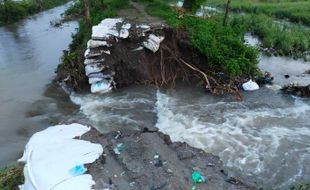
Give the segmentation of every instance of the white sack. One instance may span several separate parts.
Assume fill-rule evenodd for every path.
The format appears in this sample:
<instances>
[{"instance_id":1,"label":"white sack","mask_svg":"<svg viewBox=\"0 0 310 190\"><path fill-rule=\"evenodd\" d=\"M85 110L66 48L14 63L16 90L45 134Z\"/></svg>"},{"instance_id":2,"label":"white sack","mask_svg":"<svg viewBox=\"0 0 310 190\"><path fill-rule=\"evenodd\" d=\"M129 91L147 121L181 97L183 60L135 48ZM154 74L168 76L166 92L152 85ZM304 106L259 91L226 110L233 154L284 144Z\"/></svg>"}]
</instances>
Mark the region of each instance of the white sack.
<instances>
[{"instance_id":1,"label":"white sack","mask_svg":"<svg viewBox=\"0 0 310 190\"><path fill-rule=\"evenodd\" d=\"M253 80L249 80L249 81L243 84L242 86L245 91L254 91L259 89L259 87L257 83L252 81Z\"/></svg>"}]
</instances>

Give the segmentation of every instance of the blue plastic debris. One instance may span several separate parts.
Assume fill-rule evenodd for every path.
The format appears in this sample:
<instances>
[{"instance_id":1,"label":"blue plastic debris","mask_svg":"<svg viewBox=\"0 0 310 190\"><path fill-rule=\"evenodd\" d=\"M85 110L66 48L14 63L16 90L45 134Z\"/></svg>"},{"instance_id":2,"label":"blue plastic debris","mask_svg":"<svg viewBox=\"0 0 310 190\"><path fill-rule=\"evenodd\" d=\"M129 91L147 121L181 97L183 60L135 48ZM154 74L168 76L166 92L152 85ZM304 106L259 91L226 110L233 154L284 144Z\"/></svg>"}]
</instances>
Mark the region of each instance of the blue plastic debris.
<instances>
[{"instance_id":1,"label":"blue plastic debris","mask_svg":"<svg viewBox=\"0 0 310 190\"><path fill-rule=\"evenodd\" d=\"M84 174L87 170L84 166L85 165L78 165L76 166L71 169L70 169L69 173L73 176L76 176Z\"/></svg>"}]
</instances>

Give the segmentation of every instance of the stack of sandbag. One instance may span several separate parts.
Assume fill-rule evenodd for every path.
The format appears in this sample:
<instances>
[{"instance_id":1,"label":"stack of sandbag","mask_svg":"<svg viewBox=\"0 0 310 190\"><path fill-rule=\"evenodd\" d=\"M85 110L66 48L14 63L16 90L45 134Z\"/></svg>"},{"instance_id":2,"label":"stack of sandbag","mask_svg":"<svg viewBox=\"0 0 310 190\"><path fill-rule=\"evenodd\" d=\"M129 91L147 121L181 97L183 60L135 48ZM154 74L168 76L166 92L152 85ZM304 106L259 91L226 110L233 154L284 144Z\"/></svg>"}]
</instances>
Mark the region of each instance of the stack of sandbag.
<instances>
[{"instance_id":1,"label":"stack of sandbag","mask_svg":"<svg viewBox=\"0 0 310 190\"><path fill-rule=\"evenodd\" d=\"M109 48L113 45L109 42L118 38L127 38L129 35L129 29L131 28L131 24L123 22L123 19L117 18L111 19L113 18L109 18L103 20L99 25L93 26L91 39L87 42L87 49L85 52L85 62L84 60L85 68L85 73L89 79L89 83L91 86L91 92L94 93L99 93L97 92L103 93L109 91L113 88L114 82L113 76L116 74L110 69L108 62L106 63L103 55L110 55L111 53Z\"/></svg>"},{"instance_id":2,"label":"stack of sandbag","mask_svg":"<svg viewBox=\"0 0 310 190\"><path fill-rule=\"evenodd\" d=\"M112 46L115 46L115 43L120 43L122 38L123 39L129 38L130 32L133 34L131 35L137 37L142 40L136 44L139 47L132 49L128 49L128 51L139 51L145 48L153 52L154 53L158 51L160 44L164 39L164 37L155 35L151 30L150 26L142 24L136 25L137 24L132 25L126 22L121 18L108 18L103 20L97 25L92 27L92 34L90 39L87 44L87 49L85 52L85 62L84 60L85 68L85 73L89 79L89 83L91 86L91 93L102 93L110 91L116 84L114 80L115 72L112 67L114 67L113 62L112 50ZM106 59L110 60L109 64ZM111 56L111 60L109 56Z\"/></svg>"}]
</instances>

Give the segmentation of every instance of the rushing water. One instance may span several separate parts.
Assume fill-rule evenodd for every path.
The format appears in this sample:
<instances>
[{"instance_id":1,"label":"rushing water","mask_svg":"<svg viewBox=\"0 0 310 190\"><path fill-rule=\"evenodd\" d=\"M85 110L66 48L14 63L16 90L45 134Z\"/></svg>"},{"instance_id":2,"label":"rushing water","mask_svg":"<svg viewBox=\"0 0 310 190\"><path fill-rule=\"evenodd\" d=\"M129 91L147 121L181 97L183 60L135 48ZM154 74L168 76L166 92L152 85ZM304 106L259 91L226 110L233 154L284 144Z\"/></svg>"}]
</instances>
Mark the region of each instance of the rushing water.
<instances>
[{"instance_id":1,"label":"rushing water","mask_svg":"<svg viewBox=\"0 0 310 190\"><path fill-rule=\"evenodd\" d=\"M81 94L74 94L70 96L71 101L80 106L79 114L75 112L76 108L70 104L69 99L58 89L52 86L46 86L52 79L61 54L70 41L70 35L74 30L76 23L71 23L62 28L52 28L48 23L65 10L66 6L62 6L37 15L24 21L5 27L0 28L0 114L0 165L5 165L17 159L30 135L52 123L65 120L69 122L73 120L93 125L103 133L127 127L135 129L146 126L156 126L165 133L170 134L173 141L183 141L212 153L220 156L226 167L245 178L260 185L276 187L280 189L287 188L291 183L310 180L310 100L298 98L282 94L273 87L280 85L287 84L296 80L307 83L309 76L300 74L305 70L310 69L310 63L279 57L269 57L261 56L260 61L261 70L271 71L274 75L276 84L272 87L264 88L254 92L244 92L245 101L237 102L231 97L216 97L205 93L201 88L185 85L178 85L176 89L164 90L158 90L151 86L132 86L101 95ZM255 45L258 41L248 36L249 43ZM291 75L289 79L283 78L284 73Z\"/></svg>"},{"instance_id":2,"label":"rushing water","mask_svg":"<svg viewBox=\"0 0 310 190\"><path fill-rule=\"evenodd\" d=\"M172 140L186 142L193 146L220 156L225 166L240 176L260 186L269 187L275 187L279 189L286 189L294 182L310 181L310 100L285 95L277 90L280 86L294 82L310 84L310 75L302 74L305 70L310 69L310 63L283 57L268 57L261 55L259 67L264 71L270 71L275 78L275 85L266 87L254 92L244 92L245 101L237 102L231 97L216 97L205 93L201 88L184 85L179 85L173 90L157 90L151 87L133 86L102 95L91 95L71 94L71 100L81 106L80 110L84 117L85 121L93 125L102 132L106 132L127 127L135 129L145 126L151 126L155 124L161 131L171 136ZM247 34L246 40L249 44L255 45L260 42ZM285 79L284 74L289 74L291 78Z\"/></svg>"},{"instance_id":3,"label":"rushing water","mask_svg":"<svg viewBox=\"0 0 310 190\"><path fill-rule=\"evenodd\" d=\"M71 40L71 35L77 26L76 22L72 22L67 24L61 28L54 28L50 26L50 22L59 17L69 5L68 4L38 14L30 18L8 26L0 27L0 122L0 167L9 164L18 158L24 147L24 146L30 135L46 126L52 119L43 113L55 114L58 113L57 108L57 103L53 100L43 95L47 85L52 80L63 49L66 49ZM48 93L53 93L53 89L49 88Z\"/></svg>"}]
</instances>

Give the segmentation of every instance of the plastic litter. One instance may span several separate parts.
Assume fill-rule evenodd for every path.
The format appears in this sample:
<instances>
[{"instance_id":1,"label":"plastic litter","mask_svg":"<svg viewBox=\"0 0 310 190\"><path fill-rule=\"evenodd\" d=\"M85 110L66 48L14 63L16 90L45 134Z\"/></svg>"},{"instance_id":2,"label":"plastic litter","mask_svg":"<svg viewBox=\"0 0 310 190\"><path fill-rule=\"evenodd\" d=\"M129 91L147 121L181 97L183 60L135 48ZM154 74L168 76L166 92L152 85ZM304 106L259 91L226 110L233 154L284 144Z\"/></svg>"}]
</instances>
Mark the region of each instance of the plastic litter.
<instances>
[{"instance_id":1,"label":"plastic litter","mask_svg":"<svg viewBox=\"0 0 310 190\"><path fill-rule=\"evenodd\" d=\"M204 177L204 176L201 175L198 171L194 171L192 174L192 178L194 185L192 189L192 190L196 190L197 186L197 184L202 183L206 183L206 181Z\"/></svg>"},{"instance_id":2,"label":"plastic litter","mask_svg":"<svg viewBox=\"0 0 310 190\"><path fill-rule=\"evenodd\" d=\"M249 80L249 81L243 84L242 85L243 89L246 91L254 91L259 89L259 87L257 83L252 81L253 80Z\"/></svg>"},{"instance_id":3,"label":"plastic litter","mask_svg":"<svg viewBox=\"0 0 310 190\"><path fill-rule=\"evenodd\" d=\"M164 37L157 37L156 35L152 34L150 34L147 41L146 41L142 43L144 47L152 51L153 53L157 52L160 46L160 44L164 39Z\"/></svg>"},{"instance_id":4,"label":"plastic litter","mask_svg":"<svg viewBox=\"0 0 310 190\"><path fill-rule=\"evenodd\" d=\"M74 167L68 172L73 176L76 176L84 174L87 170L84 166L85 165L78 165Z\"/></svg>"},{"instance_id":5,"label":"plastic litter","mask_svg":"<svg viewBox=\"0 0 310 190\"><path fill-rule=\"evenodd\" d=\"M156 153L154 156L154 166L157 167L161 167L163 164L160 156L159 153Z\"/></svg>"},{"instance_id":6,"label":"plastic litter","mask_svg":"<svg viewBox=\"0 0 310 190\"><path fill-rule=\"evenodd\" d=\"M125 149L125 145L122 143L118 143L120 144L116 144L118 145L113 149L114 153L118 155Z\"/></svg>"}]
</instances>

